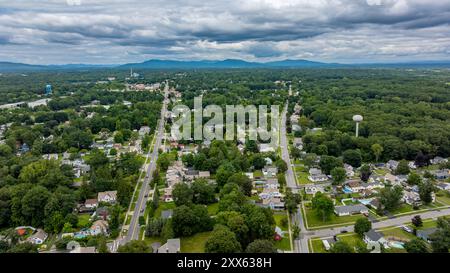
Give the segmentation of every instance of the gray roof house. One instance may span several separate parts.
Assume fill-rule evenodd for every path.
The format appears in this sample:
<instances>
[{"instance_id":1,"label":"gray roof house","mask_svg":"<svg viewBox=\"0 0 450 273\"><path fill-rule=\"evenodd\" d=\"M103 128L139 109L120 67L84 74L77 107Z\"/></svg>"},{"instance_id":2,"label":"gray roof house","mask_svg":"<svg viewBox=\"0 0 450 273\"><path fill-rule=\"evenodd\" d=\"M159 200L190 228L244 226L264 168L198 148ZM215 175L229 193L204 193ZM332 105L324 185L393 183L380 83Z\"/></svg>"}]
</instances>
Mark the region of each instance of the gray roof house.
<instances>
[{"instance_id":1,"label":"gray roof house","mask_svg":"<svg viewBox=\"0 0 450 273\"><path fill-rule=\"evenodd\" d=\"M422 230L417 230L416 236L426 241L429 241L429 236L435 232L436 232L437 228L430 228Z\"/></svg>"},{"instance_id":2,"label":"gray roof house","mask_svg":"<svg viewBox=\"0 0 450 273\"><path fill-rule=\"evenodd\" d=\"M383 234L374 230L375 229L372 229L367 232L364 233L364 238L363 238L365 243L368 244L378 243L386 247L388 246L388 241L385 239Z\"/></svg>"},{"instance_id":3,"label":"gray roof house","mask_svg":"<svg viewBox=\"0 0 450 273\"><path fill-rule=\"evenodd\" d=\"M180 251L180 239L178 238L174 239L168 239L167 242L158 249L158 253L179 253Z\"/></svg>"},{"instance_id":4,"label":"gray roof house","mask_svg":"<svg viewBox=\"0 0 450 273\"><path fill-rule=\"evenodd\" d=\"M161 218L163 219L167 219L171 218L173 214L173 210L169 209L171 210L163 210L161 213Z\"/></svg>"},{"instance_id":5,"label":"gray roof house","mask_svg":"<svg viewBox=\"0 0 450 273\"><path fill-rule=\"evenodd\" d=\"M335 213L339 216L343 216L356 214L361 213L368 213L369 210L368 209L365 205L359 204L355 204L357 205L338 206L335 207Z\"/></svg>"}]
</instances>

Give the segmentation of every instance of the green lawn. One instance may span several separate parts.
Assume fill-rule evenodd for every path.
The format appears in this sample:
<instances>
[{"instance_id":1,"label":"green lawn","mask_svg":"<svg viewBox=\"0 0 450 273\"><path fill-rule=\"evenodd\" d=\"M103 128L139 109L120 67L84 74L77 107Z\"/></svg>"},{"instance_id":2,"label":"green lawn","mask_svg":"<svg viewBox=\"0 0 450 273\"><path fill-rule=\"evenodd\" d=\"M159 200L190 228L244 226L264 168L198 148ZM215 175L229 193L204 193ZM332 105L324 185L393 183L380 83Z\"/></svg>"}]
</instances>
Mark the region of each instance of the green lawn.
<instances>
[{"instance_id":1,"label":"green lawn","mask_svg":"<svg viewBox=\"0 0 450 273\"><path fill-rule=\"evenodd\" d=\"M386 175L389 171L386 169L376 169L374 172L376 174L385 176L383 175Z\"/></svg>"},{"instance_id":2,"label":"green lawn","mask_svg":"<svg viewBox=\"0 0 450 273\"><path fill-rule=\"evenodd\" d=\"M275 213L274 215L274 219L276 223L276 225L282 229L283 230L288 230L288 226L286 225L283 226L282 224L282 220L285 219L287 220L287 215L284 213Z\"/></svg>"},{"instance_id":3,"label":"green lawn","mask_svg":"<svg viewBox=\"0 0 450 273\"><path fill-rule=\"evenodd\" d=\"M312 239L311 242L312 248L311 252L314 253L326 253L326 251L324 247L321 239Z\"/></svg>"},{"instance_id":4,"label":"green lawn","mask_svg":"<svg viewBox=\"0 0 450 273\"><path fill-rule=\"evenodd\" d=\"M181 252L184 253L204 253L205 251L204 247L206 242L209 238L211 236L211 232L201 232L203 233L198 233L192 236L188 237L182 237L181 240Z\"/></svg>"},{"instance_id":5,"label":"green lawn","mask_svg":"<svg viewBox=\"0 0 450 273\"><path fill-rule=\"evenodd\" d=\"M312 228L313 227L317 227L329 225L336 225L349 224L354 223L357 219L366 217L362 215L338 216L334 214L333 214L327 219L329 220L324 221L317 215L315 211L309 208L305 208L306 216L308 227Z\"/></svg>"},{"instance_id":6,"label":"green lawn","mask_svg":"<svg viewBox=\"0 0 450 273\"><path fill-rule=\"evenodd\" d=\"M401 206L391 211L390 212L395 215L396 214L405 213L414 212L414 210L412 206L406 204L402 204Z\"/></svg>"},{"instance_id":7,"label":"green lawn","mask_svg":"<svg viewBox=\"0 0 450 273\"><path fill-rule=\"evenodd\" d=\"M283 239L279 241L275 241L274 246L278 249L284 250L287 251L291 251L291 246L290 241L288 235L285 236L287 237L281 238Z\"/></svg>"},{"instance_id":8,"label":"green lawn","mask_svg":"<svg viewBox=\"0 0 450 273\"><path fill-rule=\"evenodd\" d=\"M412 234L407 232L402 229L397 227L397 228L382 229L380 230L384 235L386 237L393 237L401 241L408 241L415 238L416 237Z\"/></svg>"},{"instance_id":9,"label":"green lawn","mask_svg":"<svg viewBox=\"0 0 450 273\"><path fill-rule=\"evenodd\" d=\"M159 202L159 205L155 212L154 216L158 218L161 216L161 212L164 210L173 209L176 207L174 202Z\"/></svg>"},{"instance_id":10,"label":"green lawn","mask_svg":"<svg viewBox=\"0 0 450 273\"><path fill-rule=\"evenodd\" d=\"M299 184L309 184L313 183L308 179L308 174L305 167L296 166L295 168L294 166L294 170L296 174L297 178Z\"/></svg>"},{"instance_id":11,"label":"green lawn","mask_svg":"<svg viewBox=\"0 0 450 273\"><path fill-rule=\"evenodd\" d=\"M80 229L85 227L89 227L90 223L90 215L88 214L80 214L79 213L78 218L77 228L81 228Z\"/></svg>"},{"instance_id":12,"label":"green lawn","mask_svg":"<svg viewBox=\"0 0 450 273\"><path fill-rule=\"evenodd\" d=\"M216 215L218 213L219 205L218 203L214 203L212 204L211 204L207 206L209 216L210 215Z\"/></svg>"},{"instance_id":13,"label":"green lawn","mask_svg":"<svg viewBox=\"0 0 450 273\"><path fill-rule=\"evenodd\" d=\"M345 234L337 235L337 236L339 240L347 243L352 247L356 247L358 243L364 242L362 240L357 234L353 233L347 233L349 234ZM311 239L312 251L314 253L327 253L327 252L324 247L322 242L322 238Z\"/></svg>"},{"instance_id":14,"label":"green lawn","mask_svg":"<svg viewBox=\"0 0 450 273\"><path fill-rule=\"evenodd\" d=\"M261 170L255 170L253 173L253 175L255 178L258 177L263 177L263 174Z\"/></svg>"},{"instance_id":15,"label":"green lawn","mask_svg":"<svg viewBox=\"0 0 450 273\"><path fill-rule=\"evenodd\" d=\"M450 205L450 193L441 190L436 193L436 201L445 205Z\"/></svg>"}]
</instances>

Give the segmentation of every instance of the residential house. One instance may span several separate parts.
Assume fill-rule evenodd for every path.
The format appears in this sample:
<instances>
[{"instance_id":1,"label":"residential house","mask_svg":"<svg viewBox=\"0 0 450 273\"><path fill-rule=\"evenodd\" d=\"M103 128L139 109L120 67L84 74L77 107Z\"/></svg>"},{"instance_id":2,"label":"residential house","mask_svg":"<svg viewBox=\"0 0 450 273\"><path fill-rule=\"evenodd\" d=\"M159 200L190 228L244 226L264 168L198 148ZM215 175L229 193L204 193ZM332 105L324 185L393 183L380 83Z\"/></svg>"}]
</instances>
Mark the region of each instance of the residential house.
<instances>
[{"instance_id":1,"label":"residential house","mask_svg":"<svg viewBox=\"0 0 450 273\"><path fill-rule=\"evenodd\" d=\"M418 230L417 229L416 236L428 242L430 242L429 236L437 231L437 228L426 228L428 229Z\"/></svg>"},{"instance_id":2,"label":"residential house","mask_svg":"<svg viewBox=\"0 0 450 273\"><path fill-rule=\"evenodd\" d=\"M351 192L358 192L364 190L365 188L360 182L360 180L350 180L345 183L345 188L351 190Z\"/></svg>"},{"instance_id":3,"label":"residential house","mask_svg":"<svg viewBox=\"0 0 450 273\"><path fill-rule=\"evenodd\" d=\"M251 180L253 180L254 176L252 172L248 172L244 174Z\"/></svg>"},{"instance_id":4,"label":"residential house","mask_svg":"<svg viewBox=\"0 0 450 273\"><path fill-rule=\"evenodd\" d=\"M84 254L97 253L96 247L92 246L94 247L77 247L70 251L70 253L80 253Z\"/></svg>"},{"instance_id":5,"label":"residential house","mask_svg":"<svg viewBox=\"0 0 450 273\"><path fill-rule=\"evenodd\" d=\"M393 186L402 186L402 182L404 182L407 180L403 178L404 177L394 175L390 173L387 173L384 177L385 182L389 183Z\"/></svg>"},{"instance_id":6,"label":"residential house","mask_svg":"<svg viewBox=\"0 0 450 273\"><path fill-rule=\"evenodd\" d=\"M43 230L41 229L37 229L35 233L30 236L27 240L33 244L39 245L43 243L48 238L48 234Z\"/></svg>"},{"instance_id":7,"label":"residential house","mask_svg":"<svg viewBox=\"0 0 450 273\"><path fill-rule=\"evenodd\" d=\"M297 124L293 124L292 127L292 131L297 132L301 131L301 126L300 126Z\"/></svg>"},{"instance_id":8,"label":"residential house","mask_svg":"<svg viewBox=\"0 0 450 273\"><path fill-rule=\"evenodd\" d=\"M304 189L306 194L310 194L314 196L315 194L319 192L324 193L325 191L323 187L316 185L306 185Z\"/></svg>"},{"instance_id":9,"label":"residential house","mask_svg":"<svg viewBox=\"0 0 450 273\"><path fill-rule=\"evenodd\" d=\"M448 159L437 156L434 158L430 160L431 164L436 165L437 165L448 162Z\"/></svg>"},{"instance_id":10,"label":"residential house","mask_svg":"<svg viewBox=\"0 0 450 273\"><path fill-rule=\"evenodd\" d=\"M139 133L138 131L140 137L142 137L146 135L150 134L151 129L150 128L149 126L142 126L141 128L140 126Z\"/></svg>"},{"instance_id":11,"label":"residential house","mask_svg":"<svg viewBox=\"0 0 450 273\"><path fill-rule=\"evenodd\" d=\"M354 168L350 165L345 163L344 165L344 169L345 167L347 177L353 177L355 175Z\"/></svg>"},{"instance_id":12,"label":"residential house","mask_svg":"<svg viewBox=\"0 0 450 273\"><path fill-rule=\"evenodd\" d=\"M368 208L365 206L361 204L357 204L355 205L350 205L340 206L336 206L334 212L339 216L344 216L356 214L364 214L369 212Z\"/></svg>"},{"instance_id":13,"label":"residential house","mask_svg":"<svg viewBox=\"0 0 450 273\"><path fill-rule=\"evenodd\" d=\"M96 199L86 199L85 204L84 202L84 207L88 209L95 209L98 205L98 200Z\"/></svg>"},{"instance_id":14,"label":"residential house","mask_svg":"<svg viewBox=\"0 0 450 273\"><path fill-rule=\"evenodd\" d=\"M284 207L284 203L281 198L282 197L278 197L272 196L274 197L267 198L262 200L262 207L269 208L273 210L283 210L285 206Z\"/></svg>"},{"instance_id":15,"label":"residential house","mask_svg":"<svg viewBox=\"0 0 450 273\"><path fill-rule=\"evenodd\" d=\"M109 203L111 204L116 202L117 200L117 191L107 191L103 192L99 192L98 194L98 198L97 199L99 203L102 202Z\"/></svg>"},{"instance_id":16,"label":"residential house","mask_svg":"<svg viewBox=\"0 0 450 273\"><path fill-rule=\"evenodd\" d=\"M180 239L178 238L174 239L168 239L167 242L158 249L158 253L179 253L180 251L180 244L181 246Z\"/></svg>"},{"instance_id":17,"label":"residential house","mask_svg":"<svg viewBox=\"0 0 450 273\"><path fill-rule=\"evenodd\" d=\"M399 164L399 162L394 160L390 160L386 163L386 167L390 169L391 171L395 171L397 168Z\"/></svg>"},{"instance_id":18,"label":"residential house","mask_svg":"<svg viewBox=\"0 0 450 273\"><path fill-rule=\"evenodd\" d=\"M375 198L371 200L368 205L372 208L376 210L376 209L380 208L384 207L383 206L378 198Z\"/></svg>"},{"instance_id":19,"label":"residential house","mask_svg":"<svg viewBox=\"0 0 450 273\"><path fill-rule=\"evenodd\" d=\"M199 177L199 171L197 170L191 169L193 168L189 168L185 171L184 176L184 178L189 181L193 181L195 179Z\"/></svg>"},{"instance_id":20,"label":"residential house","mask_svg":"<svg viewBox=\"0 0 450 273\"><path fill-rule=\"evenodd\" d=\"M169 187L164 189L164 194L163 198L165 202L173 202L173 198L172 191L173 191L172 187Z\"/></svg>"},{"instance_id":21,"label":"residential house","mask_svg":"<svg viewBox=\"0 0 450 273\"><path fill-rule=\"evenodd\" d=\"M439 183L435 186L438 188L445 191L449 191L450 193L450 183L446 183L442 182L443 183Z\"/></svg>"},{"instance_id":22,"label":"residential house","mask_svg":"<svg viewBox=\"0 0 450 273\"><path fill-rule=\"evenodd\" d=\"M198 176L198 178L209 179L210 177L210 172L208 171L199 171Z\"/></svg>"},{"instance_id":23,"label":"residential house","mask_svg":"<svg viewBox=\"0 0 450 273\"><path fill-rule=\"evenodd\" d=\"M321 170L316 168L312 168L309 170L309 174L308 179L311 181L315 182L319 182L328 180L328 178L327 176L323 174Z\"/></svg>"},{"instance_id":24,"label":"residential house","mask_svg":"<svg viewBox=\"0 0 450 273\"><path fill-rule=\"evenodd\" d=\"M90 232L92 236L95 236L108 233L108 222L105 220L98 220L94 222L90 228Z\"/></svg>"},{"instance_id":25,"label":"residential house","mask_svg":"<svg viewBox=\"0 0 450 273\"><path fill-rule=\"evenodd\" d=\"M403 192L403 196L402 198L403 202L412 206L419 206L422 204L421 199L419 193L412 191L405 191Z\"/></svg>"},{"instance_id":26,"label":"residential house","mask_svg":"<svg viewBox=\"0 0 450 273\"><path fill-rule=\"evenodd\" d=\"M445 170L437 170L432 172L432 173L435 177L437 179L441 180L445 180L449 178L450 176L450 171L447 169L443 169Z\"/></svg>"},{"instance_id":27,"label":"residential house","mask_svg":"<svg viewBox=\"0 0 450 273\"><path fill-rule=\"evenodd\" d=\"M273 164L273 160L269 157L266 157L265 159L266 165L270 165L269 166Z\"/></svg>"},{"instance_id":28,"label":"residential house","mask_svg":"<svg viewBox=\"0 0 450 273\"><path fill-rule=\"evenodd\" d=\"M275 177L277 175L278 171L277 167L267 166L262 169L262 170L264 177Z\"/></svg>"},{"instance_id":29,"label":"residential house","mask_svg":"<svg viewBox=\"0 0 450 273\"><path fill-rule=\"evenodd\" d=\"M302 150L303 148L303 142L302 138L294 138L293 142L293 146L298 149Z\"/></svg>"},{"instance_id":30,"label":"residential house","mask_svg":"<svg viewBox=\"0 0 450 273\"><path fill-rule=\"evenodd\" d=\"M382 233L378 232L373 229L372 229L367 232L364 233L364 239L363 239L366 244L369 244L378 243L386 247L388 246L388 242L384 237Z\"/></svg>"},{"instance_id":31,"label":"residential house","mask_svg":"<svg viewBox=\"0 0 450 273\"><path fill-rule=\"evenodd\" d=\"M260 153L275 152L275 148L270 144L261 143L260 145L259 143L259 151Z\"/></svg>"},{"instance_id":32,"label":"residential house","mask_svg":"<svg viewBox=\"0 0 450 273\"><path fill-rule=\"evenodd\" d=\"M362 183L362 187L365 189L367 189L371 190L384 188L386 186L383 183L375 181L375 182Z\"/></svg>"},{"instance_id":33,"label":"residential house","mask_svg":"<svg viewBox=\"0 0 450 273\"><path fill-rule=\"evenodd\" d=\"M163 210L161 213L161 218L165 220L166 219L168 219L172 218L173 212L174 211L170 209L168 210Z\"/></svg>"}]
</instances>

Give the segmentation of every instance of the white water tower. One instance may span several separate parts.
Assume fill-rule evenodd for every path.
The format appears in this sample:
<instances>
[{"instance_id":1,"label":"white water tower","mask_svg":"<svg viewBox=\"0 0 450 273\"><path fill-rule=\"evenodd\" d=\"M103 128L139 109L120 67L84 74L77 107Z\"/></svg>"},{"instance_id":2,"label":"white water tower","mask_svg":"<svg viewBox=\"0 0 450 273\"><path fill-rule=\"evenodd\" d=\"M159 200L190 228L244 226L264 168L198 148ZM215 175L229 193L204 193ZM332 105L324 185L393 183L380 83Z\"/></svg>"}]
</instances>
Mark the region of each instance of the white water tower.
<instances>
[{"instance_id":1,"label":"white water tower","mask_svg":"<svg viewBox=\"0 0 450 273\"><path fill-rule=\"evenodd\" d=\"M359 135L359 123L363 121L363 117L360 115L354 115L353 117L353 121L356 122L356 137L360 136Z\"/></svg>"}]
</instances>

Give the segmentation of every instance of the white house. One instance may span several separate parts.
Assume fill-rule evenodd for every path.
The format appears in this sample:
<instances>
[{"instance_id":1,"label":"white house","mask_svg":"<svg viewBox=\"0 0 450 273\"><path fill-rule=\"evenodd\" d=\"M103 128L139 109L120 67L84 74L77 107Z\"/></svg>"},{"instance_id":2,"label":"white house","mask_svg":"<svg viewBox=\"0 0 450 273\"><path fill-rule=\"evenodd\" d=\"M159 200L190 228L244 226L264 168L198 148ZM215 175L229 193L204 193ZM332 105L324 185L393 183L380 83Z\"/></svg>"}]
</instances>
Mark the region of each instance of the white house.
<instances>
[{"instance_id":1,"label":"white house","mask_svg":"<svg viewBox=\"0 0 450 273\"><path fill-rule=\"evenodd\" d=\"M96 220L92 225L90 229L90 232L92 236L96 236L102 234L107 234L108 232L108 222L104 220Z\"/></svg>"},{"instance_id":2,"label":"white house","mask_svg":"<svg viewBox=\"0 0 450 273\"><path fill-rule=\"evenodd\" d=\"M384 238L383 234L372 229L367 232L364 233L364 241L367 245L368 244L378 243L386 247L388 247L388 241Z\"/></svg>"},{"instance_id":3,"label":"white house","mask_svg":"<svg viewBox=\"0 0 450 273\"><path fill-rule=\"evenodd\" d=\"M98 205L98 200L96 199L86 199L86 200L84 204L85 207L89 209L95 209Z\"/></svg>"},{"instance_id":4,"label":"white house","mask_svg":"<svg viewBox=\"0 0 450 273\"><path fill-rule=\"evenodd\" d=\"M339 216L344 216L356 214L364 214L369 212L368 208L365 206L361 204L356 204L356 205L336 206L334 212Z\"/></svg>"},{"instance_id":5,"label":"white house","mask_svg":"<svg viewBox=\"0 0 450 273\"><path fill-rule=\"evenodd\" d=\"M323 174L321 170L316 168L312 168L309 170L309 174L308 179L311 181L315 182L319 182L328 180L328 178L327 176Z\"/></svg>"},{"instance_id":6,"label":"white house","mask_svg":"<svg viewBox=\"0 0 450 273\"><path fill-rule=\"evenodd\" d=\"M97 200L100 204L100 202L111 203L115 203L117 199L117 191L107 191L103 192L100 192L99 191Z\"/></svg>"},{"instance_id":7,"label":"white house","mask_svg":"<svg viewBox=\"0 0 450 273\"><path fill-rule=\"evenodd\" d=\"M275 152L275 150L273 146L269 144L268 144L263 143L259 144L259 151L260 153Z\"/></svg>"},{"instance_id":8,"label":"white house","mask_svg":"<svg viewBox=\"0 0 450 273\"><path fill-rule=\"evenodd\" d=\"M325 192L323 187L316 185L306 185L304 189L305 189L305 193L308 194L312 194L313 196L318 192L324 193Z\"/></svg>"},{"instance_id":9,"label":"white house","mask_svg":"<svg viewBox=\"0 0 450 273\"><path fill-rule=\"evenodd\" d=\"M27 239L27 240L33 244L39 245L43 243L48 237L48 235L45 231L41 229L36 229L38 230Z\"/></svg>"},{"instance_id":10,"label":"white house","mask_svg":"<svg viewBox=\"0 0 450 273\"><path fill-rule=\"evenodd\" d=\"M389 160L386 164L386 165L391 171L395 171L397 168L399 164L399 162L394 160Z\"/></svg>"},{"instance_id":11,"label":"white house","mask_svg":"<svg viewBox=\"0 0 450 273\"><path fill-rule=\"evenodd\" d=\"M264 175L266 177L275 177L277 175L278 171L277 167L275 167L267 166L262 169L263 176Z\"/></svg>"},{"instance_id":12,"label":"white house","mask_svg":"<svg viewBox=\"0 0 450 273\"><path fill-rule=\"evenodd\" d=\"M354 168L350 165L345 163L344 165L344 169L345 167L347 177L353 177L355 175L354 170Z\"/></svg>"}]
</instances>

